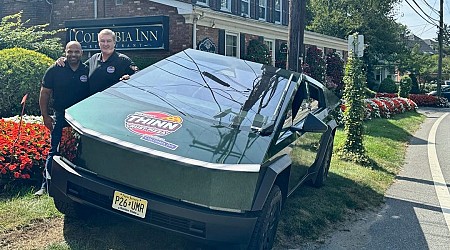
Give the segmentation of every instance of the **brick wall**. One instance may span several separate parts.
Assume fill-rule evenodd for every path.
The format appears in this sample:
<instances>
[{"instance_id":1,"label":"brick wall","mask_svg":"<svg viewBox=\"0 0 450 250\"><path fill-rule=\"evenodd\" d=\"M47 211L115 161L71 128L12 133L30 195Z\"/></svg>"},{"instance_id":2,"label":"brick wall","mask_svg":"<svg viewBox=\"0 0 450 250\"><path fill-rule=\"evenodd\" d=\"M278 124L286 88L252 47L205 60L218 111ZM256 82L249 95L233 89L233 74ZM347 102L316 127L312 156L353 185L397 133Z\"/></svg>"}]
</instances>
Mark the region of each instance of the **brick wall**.
<instances>
[{"instance_id":1,"label":"brick wall","mask_svg":"<svg viewBox=\"0 0 450 250\"><path fill-rule=\"evenodd\" d=\"M64 21L74 19L94 19L94 0L47 0L54 3L51 5L44 0L0 0L0 17L16 13L23 9L23 20L30 19L30 25L50 23L50 29L57 29L64 28ZM97 18L129 17L148 16L156 16L165 15L169 16L169 41L169 46L170 54L175 53L187 48L192 48L192 25L188 24L184 24L184 18L178 14L176 8L144 0L124 0L122 5L115 5L115 0L97 0L98 7ZM160 52L154 51L150 54L157 56L167 56L168 52ZM134 52L130 54L147 54L151 52ZM65 42L65 34L59 34L60 38Z\"/></svg>"},{"instance_id":2,"label":"brick wall","mask_svg":"<svg viewBox=\"0 0 450 250\"><path fill-rule=\"evenodd\" d=\"M0 0L0 18L9 15L15 14L21 11L23 11L22 17L22 21L30 20L28 25L32 25L49 23L52 21L50 13L51 9L51 5L50 5L44 0Z\"/></svg>"},{"instance_id":3,"label":"brick wall","mask_svg":"<svg viewBox=\"0 0 450 250\"><path fill-rule=\"evenodd\" d=\"M144 0L124 0L122 5L115 5L115 1L111 0L97 0L98 5L97 18L103 18L126 17L151 16L159 16L164 15L169 16L169 46L170 54L175 53L187 48L192 48L192 25L184 24L184 18L178 14L176 8ZM55 1L53 15L55 21L53 28L60 28L64 27L64 21L72 19L94 19L94 0L60 0ZM126 53L129 54L137 54L142 55L149 54L156 57L167 56L168 52L161 52L155 51L149 52L140 52Z\"/></svg>"}]
</instances>

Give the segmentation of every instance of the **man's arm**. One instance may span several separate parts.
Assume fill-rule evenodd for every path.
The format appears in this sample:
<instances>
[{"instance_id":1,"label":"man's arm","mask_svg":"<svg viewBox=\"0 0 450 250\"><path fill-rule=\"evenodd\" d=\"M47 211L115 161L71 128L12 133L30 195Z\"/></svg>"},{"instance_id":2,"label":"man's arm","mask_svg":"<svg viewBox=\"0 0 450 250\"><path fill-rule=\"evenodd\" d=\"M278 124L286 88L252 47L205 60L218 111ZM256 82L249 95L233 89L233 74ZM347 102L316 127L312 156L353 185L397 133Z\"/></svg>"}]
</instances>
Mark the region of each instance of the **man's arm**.
<instances>
[{"instance_id":1,"label":"man's arm","mask_svg":"<svg viewBox=\"0 0 450 250\"><path fill-rule=\"evenodd\" d=\"M44 125L51 131L53 130L53 118L49 115L48 108L48 107L52 92L52 89L41 87L39 101L39 103L41 114L43 118Z\"/></svg>"}]
</instances>

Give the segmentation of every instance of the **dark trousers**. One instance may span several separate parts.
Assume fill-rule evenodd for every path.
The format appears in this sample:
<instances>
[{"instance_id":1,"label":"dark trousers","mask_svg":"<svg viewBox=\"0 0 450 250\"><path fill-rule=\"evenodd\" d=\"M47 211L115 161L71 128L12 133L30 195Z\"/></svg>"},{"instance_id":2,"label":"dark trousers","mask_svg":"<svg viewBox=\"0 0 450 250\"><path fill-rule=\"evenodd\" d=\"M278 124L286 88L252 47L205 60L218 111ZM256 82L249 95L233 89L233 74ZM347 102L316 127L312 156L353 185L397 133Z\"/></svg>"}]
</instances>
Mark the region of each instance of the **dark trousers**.
<instances>
[{"instance_id":1,"label":"dark trousers","mask_svg":"<svg viewBox=\"0 0 450 250\"><path fill-rule=\"evenodd\" d=\"M47 188L49 183L52 166L53 155L54 156L59 154L59 146L61 139L62 135L62 131L64 127L68 126L67 122L65 120L64 116L64 112L60 112L56 111L54 117L54 121L53 129L51 133L50 144L51 147L49 153L47 157L44 171L43 176L44 176L41 188Z\"/></svg>"}]
</instances>

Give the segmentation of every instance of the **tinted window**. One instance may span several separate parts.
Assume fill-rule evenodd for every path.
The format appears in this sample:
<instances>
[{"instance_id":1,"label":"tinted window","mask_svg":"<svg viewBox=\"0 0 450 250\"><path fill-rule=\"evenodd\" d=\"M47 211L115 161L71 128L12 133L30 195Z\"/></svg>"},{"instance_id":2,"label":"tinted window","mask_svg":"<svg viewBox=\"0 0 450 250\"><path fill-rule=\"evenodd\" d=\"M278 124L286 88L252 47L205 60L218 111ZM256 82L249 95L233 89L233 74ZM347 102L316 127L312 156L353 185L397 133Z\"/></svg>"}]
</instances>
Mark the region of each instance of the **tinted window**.
<instances>
[{"instance_id":1,"label":"tinted window","mask_svg":"<svg viewBox=\"0 0 450 250\"><path fill-rule=\"evenodd\" d=\"M272 67L223 56L219 56L212 54L200 53L194 50L187 50L187 54L182 52L165 59L137 73L131 80L117 84L109 90L118 92L125 97L134 99L138 101L156 104L168 108L173 108L190 115L200 116L223 124L253 127L260 127L273 120L278 114L289 80L277 74L278 69Z\"/></svg>"}]
</instances>

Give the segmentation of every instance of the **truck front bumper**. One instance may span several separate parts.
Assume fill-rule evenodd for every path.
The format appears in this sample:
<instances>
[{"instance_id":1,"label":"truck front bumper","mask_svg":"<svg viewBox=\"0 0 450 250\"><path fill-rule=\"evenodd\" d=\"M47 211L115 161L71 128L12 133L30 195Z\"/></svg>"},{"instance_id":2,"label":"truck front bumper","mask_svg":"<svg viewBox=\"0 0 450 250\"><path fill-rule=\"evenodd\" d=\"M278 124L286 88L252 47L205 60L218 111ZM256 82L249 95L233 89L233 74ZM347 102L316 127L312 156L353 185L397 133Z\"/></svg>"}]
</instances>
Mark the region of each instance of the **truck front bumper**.
<instances>
[{"instance_id":1,"label":"truck front bumper","mask_svg":"<svg viewBox=\"0 0 450 250\"><path fill-rule=\"evenodd\" d=\"M219 211L163 197L130 187L125 185L101 178L96 175L73 165L67 162L58 156L53 157L52 174L52 181L50 187L50 196L63 201L71 201L90 206L145 223L149 225L182 234L196 240L203 241L207 243L218 244L230 243L233 244L246 244L250 241L257 219L257 213L253 212L239 213ZM148 201L145 218L140 218L112 208L114 194L116 190Z\"/></svg>"}]
</instances>

